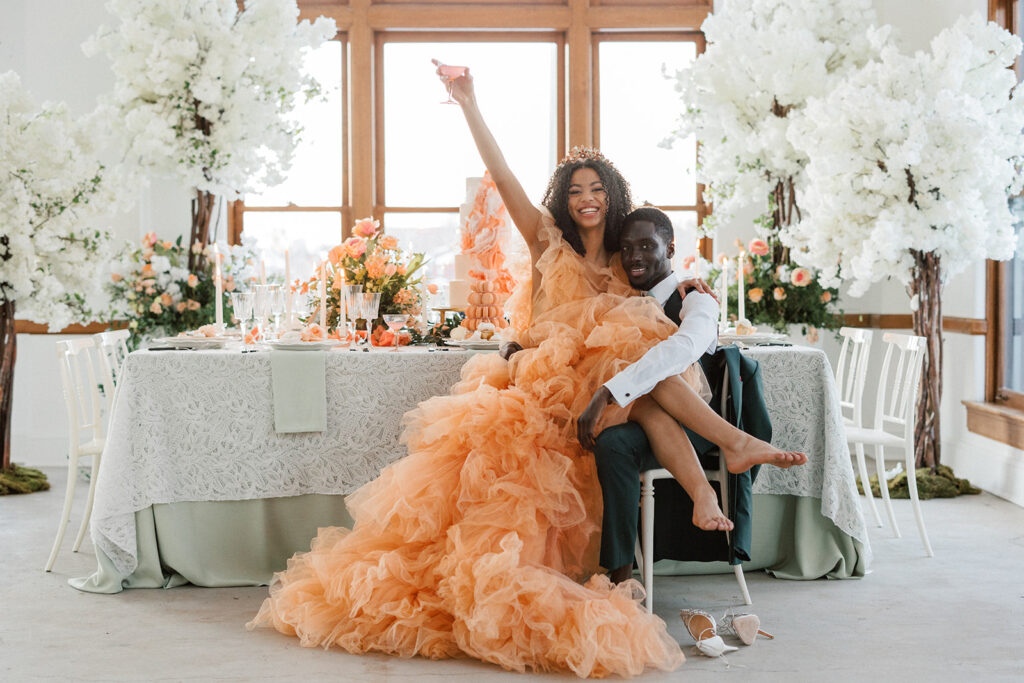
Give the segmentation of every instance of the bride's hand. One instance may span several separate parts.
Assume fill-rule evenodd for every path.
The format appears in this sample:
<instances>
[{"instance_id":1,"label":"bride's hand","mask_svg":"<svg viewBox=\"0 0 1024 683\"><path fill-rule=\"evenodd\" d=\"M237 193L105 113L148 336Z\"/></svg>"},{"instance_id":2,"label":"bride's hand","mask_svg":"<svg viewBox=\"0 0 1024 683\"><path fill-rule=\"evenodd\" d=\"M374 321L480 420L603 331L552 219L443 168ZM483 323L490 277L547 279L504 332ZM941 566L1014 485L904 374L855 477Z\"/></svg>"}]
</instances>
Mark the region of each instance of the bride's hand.
<instances>
[{"instance_id":1,"label":"bride's hand","mask_svg":"<svg viewBox=\"0 0 1024 683\"><path fill-rule=\"evenodd\" d=\"M595 446L595 438L594 431L596 424L604 409L612 399L611 393L603 384L594 394L586 408L577 421L577 434L580 444L585 450L593 451Z\"/></svg>"},{"instance_id":2,"label":"bride's hand","mask_svg":"<svg viewBox=\"0 0 1024 683\"><path fill-rule=\"evenodd\" d=\"M465 75L453 79L442 74L439 68L444 65L436 59L431 59L432 63L437 67L436 73L446 88L451 84L451 97L460 105L464 105L474 100L475 96L472 76L467 68Z\"/></svg>"}]
</instances>

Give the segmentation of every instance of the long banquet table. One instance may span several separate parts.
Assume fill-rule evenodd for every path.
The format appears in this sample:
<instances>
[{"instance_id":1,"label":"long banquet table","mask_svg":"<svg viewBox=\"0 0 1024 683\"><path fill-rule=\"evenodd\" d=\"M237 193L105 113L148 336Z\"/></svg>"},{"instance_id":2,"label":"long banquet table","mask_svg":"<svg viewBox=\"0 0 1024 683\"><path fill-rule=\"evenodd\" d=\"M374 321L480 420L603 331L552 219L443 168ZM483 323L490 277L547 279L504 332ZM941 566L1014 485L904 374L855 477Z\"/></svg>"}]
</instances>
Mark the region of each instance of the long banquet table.
<instances>
[{"instance_id":1,"label":"long banquet table","mask_svg":"<svg viewBox=\"0 0 1024 683\"><path fill-rule=\"evenodd\" d=\"M294 552L306 549L318 526L351 524L343 499L406 452L400 440L402 414L424 399L447 392L471 354L414 347L396 353L335 351L326 354L327 428L323 433L278 434L275 430L269 353L240 354L238 350L134 352L126 360L99 472L91 528L99 566L92 576L69 580L74 587L91 592L114 593L126 587L168 587L188 582L209 586L265 584ZM764 466L755 484L755 526L751 568L766 568L782 578L802 578L863 576L871 556L844 435L832 374L823 352L805 347L758 347L744 352L760 361L776 446L807 452L808 465L784 470ZM684 565L668 566L662 561L662 571L694 571Z\"/></svg>"}]
</instances>

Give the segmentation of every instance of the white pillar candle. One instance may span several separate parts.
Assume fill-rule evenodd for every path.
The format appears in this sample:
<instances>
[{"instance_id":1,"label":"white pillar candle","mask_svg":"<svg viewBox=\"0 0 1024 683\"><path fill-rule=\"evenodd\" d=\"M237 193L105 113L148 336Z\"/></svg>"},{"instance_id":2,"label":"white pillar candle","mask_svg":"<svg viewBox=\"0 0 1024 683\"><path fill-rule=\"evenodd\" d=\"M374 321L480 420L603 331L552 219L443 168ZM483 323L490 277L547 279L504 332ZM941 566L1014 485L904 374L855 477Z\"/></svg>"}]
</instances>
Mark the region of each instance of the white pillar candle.
<instances>
[{"instance_id":1,"label":"white pillar candle","mask_svg":"<svg viewBox=\"0 0 1024 683\"><path fill-rule=\"evenodd\" d=\"M223 330L223 286L221 272L219 248L215 242L213 251L214 257L214 273L215 295L215 323L219 335Z\"/></svg>"},{"instance_id":2,"label":"white pillar candle","mask_svg":"<svg viewBox=\"0 0 1024 683\"><path fill-rule=\"evenodd\" d=\"M327 323L326 313L327 309L326 288L326 261L322 261L320 265L319 287L320 303L320 324L322 333L322 337L325 341L327 337L327 331L326 327Z\"/></svg>"},{"instance_id":3,"label":"white pillar candle","mask_svg":"<svg viewBox=\"0 0 1024 683\"><path fill-rule=\"evenodd\" d=\"M745 289L744 285L745 275L745 253L742 249L739 254L737 279L738 287L738 321L745 321Z\"/></svg>"},{"instance_id":4,"label":"white pillar candle","mask_svg":"<svg viewBox=\"0 0 1024 683\"><path fill-rule=\"evenodd\" d=\"M260 285L266 285L266 278L265 261L261 260L260 269Z\"/></svg>"},{"instance_id":5,"label":"white pillar candle","mask_svg":"<svg viewBox=\"0 0 1024 683\"><path fill-rule=\"evenodd\" d=\"M719 280L720 288L720 327L725 330L728 326L728 299L727 295L728 285L728 263L729 265L728 257L723 254L721 258L721 275Z\"/></svg>"}]
</instances>

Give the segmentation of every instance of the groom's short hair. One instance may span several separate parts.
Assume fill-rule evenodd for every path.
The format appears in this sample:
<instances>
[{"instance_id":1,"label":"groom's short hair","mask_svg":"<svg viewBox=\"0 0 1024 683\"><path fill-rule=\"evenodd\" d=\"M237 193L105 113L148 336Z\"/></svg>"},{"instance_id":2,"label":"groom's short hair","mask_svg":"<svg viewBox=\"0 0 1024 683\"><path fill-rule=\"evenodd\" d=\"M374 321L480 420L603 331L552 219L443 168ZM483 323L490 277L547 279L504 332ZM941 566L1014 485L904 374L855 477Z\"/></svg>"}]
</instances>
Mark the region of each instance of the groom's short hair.
<instances>
[{"instance_id":1,"label":"groom's short hair","mask_svg":"<svg viewBox=\"0 0 1024 683\"><path fill-rule=\"evenodd\" d=\"M666 245L674 243L674 230L670 218L662 211L652 206L643 206L633 211L626 216L623 222L620 235L624 235L633 223L643 221L652 223L655 227L657 232L665 242Z\"/></svg>"}]
</instances>

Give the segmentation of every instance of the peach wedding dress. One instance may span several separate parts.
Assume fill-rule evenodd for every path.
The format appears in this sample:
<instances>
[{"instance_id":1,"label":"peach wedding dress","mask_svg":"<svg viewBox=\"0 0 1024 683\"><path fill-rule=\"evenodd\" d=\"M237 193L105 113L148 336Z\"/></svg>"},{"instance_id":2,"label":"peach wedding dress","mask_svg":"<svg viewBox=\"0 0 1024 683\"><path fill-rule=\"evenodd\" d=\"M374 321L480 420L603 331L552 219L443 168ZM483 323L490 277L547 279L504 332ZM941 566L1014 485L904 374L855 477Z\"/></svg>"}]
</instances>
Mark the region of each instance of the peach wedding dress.
<instances>
[{"instance_id":1,"label":"peach wedding dress","mask_svg":"<svg viewBox=\"0 0 1024 683\"><path fill-rule=\"evenodd\" d=\"M574 420L583 410L596 387L675 329L651 298L636 297L611 268L600 269L586 263L564 242L549 217L540 236L549 244L537 264L543 283L532 302L532 325L520 335L525 348L507 363L494 353L471 358L450 395L426 400L404 417L408 455L347 498L355 528L321 528L309 552L296 554L273 580L268 597L249 627L268 626L299 638L302 646L337 646L351 653L374 651L406 657L474 657L513 670L569 670L582 677L633 676L648 668L673 670L685 659L660 617L648 615L638 602L639 585L632 580L614 587L602 573L580 582L595 570L600 528L601 496L592 457L578 446ZM621 411L603 416L605 425L625 418Z\"/></svg>"}]
</instances>

